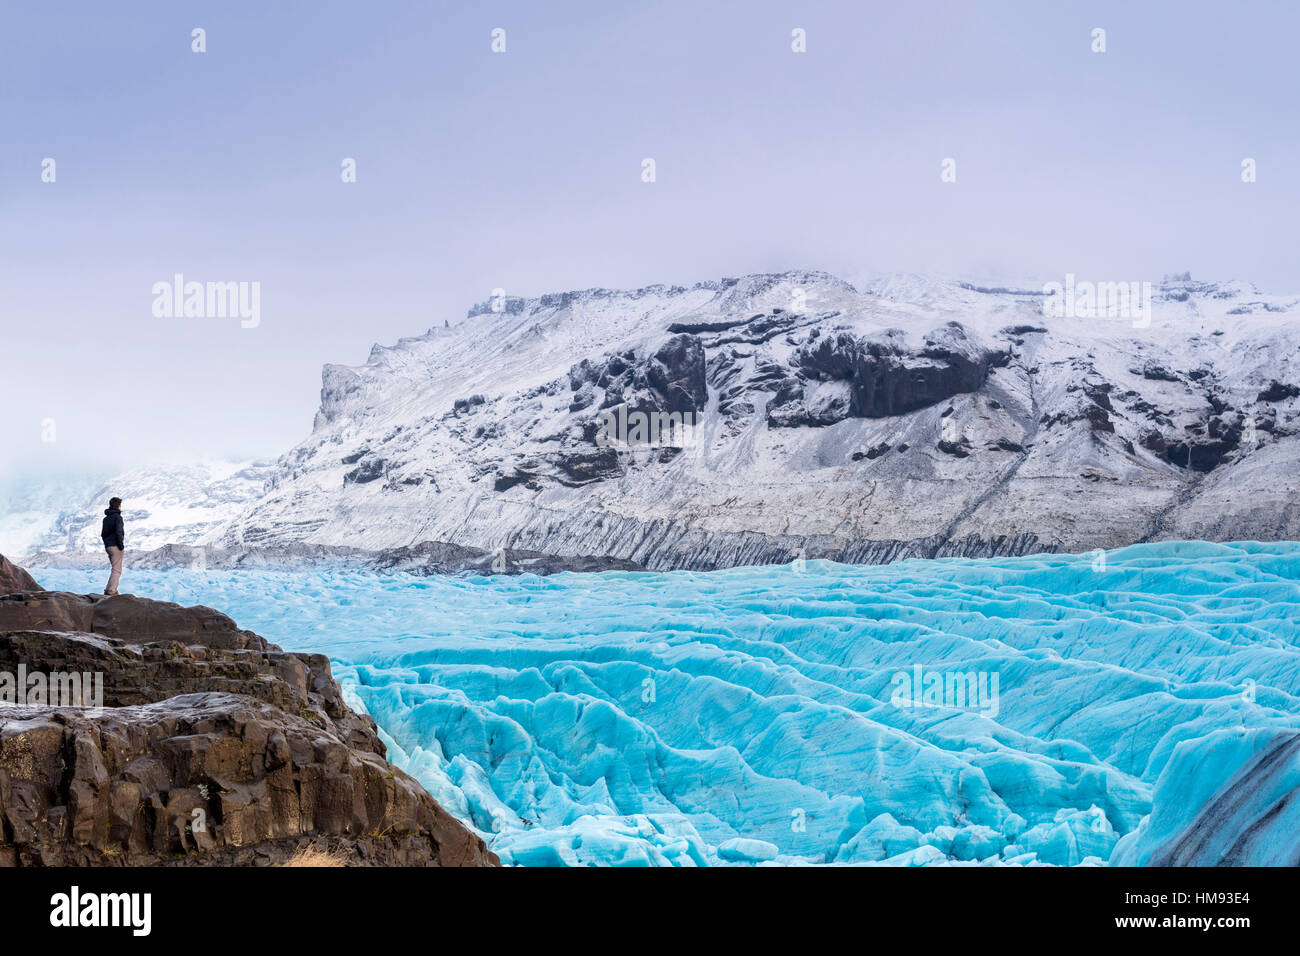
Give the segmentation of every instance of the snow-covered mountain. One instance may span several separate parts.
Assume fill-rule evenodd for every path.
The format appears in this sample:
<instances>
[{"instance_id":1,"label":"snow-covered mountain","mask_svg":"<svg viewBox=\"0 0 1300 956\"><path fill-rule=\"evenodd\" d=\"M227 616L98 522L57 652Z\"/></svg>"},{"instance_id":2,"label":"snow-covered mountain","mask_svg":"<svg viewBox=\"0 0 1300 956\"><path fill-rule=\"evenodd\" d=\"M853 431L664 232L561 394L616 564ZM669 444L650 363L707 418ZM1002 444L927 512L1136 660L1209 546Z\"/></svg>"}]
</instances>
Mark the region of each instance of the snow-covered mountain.
<instances>
[{"instance_id":1,"label":"snow-covered mountain","mask_svg":"<svg viewBox=\"0 0 1300 956\"><path fill-rule=\"evenodd\" d=\"M6 554L23 555L46 553L102 556L101 522L109 497L123 497L128 553L147 551L167 545L190 545L229 522L241 509L257 499L274 468L272 461L213 461L142 467L108 478L84 478L56 483L26 484L6 492L0 528L0 546Z\"/></svg>"},{"instance_id":2,"label":"snow-covered mountain","mask_svg":"<svg viewBox=\"0 0 1300 956\"><path fill-rule=\"evenodd\" d=\"M0 553L20 558L41 550L61 512L72 504L81 505L102 485L102 476L96 477L78 473L45 474L39 478L32 476L10 476L0 482Z\"/></svg>"},{"instance_id":3,"label":"snow-covered mountain","mask_svg":"<svg viewBox=\"0 0 1300 956\"><path fill-rule=\"evenodd\" d=\"M1184 275L1155 283L1145 315L1091 317L1075 303L1063 318L1045 315L1043 283L993 287L907 275L854 285L825 273L790 272L631 291L591 290L481 303L463 320L373 351L363 366L327 365L313 433L280 460L262 498L199 543L229 548L331 545L376 550L436 541L487 549L520 548L560 555L608 555L657 569L718 567L819 557L870 563L909 556L985 556L1048 550L1084 550L1175 538L1222 540L1300 538L1299 370L1294 346L1300 296L1272 297L1239 282L1197 282ZM638 413L678 416L695 428L648 445L634 428Z\"/></svg>"}]
</instances>

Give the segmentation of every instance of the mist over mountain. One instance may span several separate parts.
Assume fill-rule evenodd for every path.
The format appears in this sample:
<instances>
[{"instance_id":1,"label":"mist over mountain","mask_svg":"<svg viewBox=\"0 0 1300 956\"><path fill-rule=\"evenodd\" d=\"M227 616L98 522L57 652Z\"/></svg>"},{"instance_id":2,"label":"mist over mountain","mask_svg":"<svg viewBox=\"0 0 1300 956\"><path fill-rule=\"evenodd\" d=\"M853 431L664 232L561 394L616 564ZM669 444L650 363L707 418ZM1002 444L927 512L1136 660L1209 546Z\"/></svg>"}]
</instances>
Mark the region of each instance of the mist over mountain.
<instances>
[{"instance_id":1,"label":"mist over mountain","mask_svg":"<svg viewBox=\"0 0 1300 956\"><path fill-rule=\"evenodd\" d=\"M78 564L102 562L101 518L111 496L124 498L124 517L128 524L128 553L132 555L170 545L190 545L222 526L260 494L274 467L272 462L253 459L240 461L206 460L183 464L149 465L110 475L89 473L52 476L45 480L17 478L6 483L0 493L0 543L8 553L20 556L44 552L76 555Z\"/></svg>"}]
</instances>

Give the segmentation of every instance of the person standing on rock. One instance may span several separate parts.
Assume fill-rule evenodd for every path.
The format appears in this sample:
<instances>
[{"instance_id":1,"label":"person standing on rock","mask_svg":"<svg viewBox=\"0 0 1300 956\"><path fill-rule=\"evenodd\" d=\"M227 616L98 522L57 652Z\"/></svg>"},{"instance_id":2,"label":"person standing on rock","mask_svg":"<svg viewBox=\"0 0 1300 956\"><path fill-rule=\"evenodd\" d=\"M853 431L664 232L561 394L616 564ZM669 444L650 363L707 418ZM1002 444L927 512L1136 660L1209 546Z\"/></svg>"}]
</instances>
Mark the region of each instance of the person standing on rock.
<instances>
[{"instance_id":1,"label":"person standing on rock","mask_svg":"<svg viewBox=\"0 0 1300 956\"><path fill-rule=\"evenodd\" d=\"M117 595L123 562L124 550L124 525L121 513L122 498L112 497L104 514L101 535L110 563L111 571L104 593L106 595Z\"/></svg>"}]
</instances>

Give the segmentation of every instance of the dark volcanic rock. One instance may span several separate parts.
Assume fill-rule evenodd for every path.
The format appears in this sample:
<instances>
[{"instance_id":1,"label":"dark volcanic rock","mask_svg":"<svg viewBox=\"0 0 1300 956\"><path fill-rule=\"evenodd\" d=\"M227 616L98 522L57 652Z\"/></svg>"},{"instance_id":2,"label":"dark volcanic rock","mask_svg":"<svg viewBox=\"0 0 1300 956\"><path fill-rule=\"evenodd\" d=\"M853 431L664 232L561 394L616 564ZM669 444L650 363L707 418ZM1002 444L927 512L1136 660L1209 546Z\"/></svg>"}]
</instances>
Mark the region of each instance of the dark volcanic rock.
<instances>
[{"instance_id":1,"label":"dark volcanic rock","mask_svg":"<svg viewBox=\"0 0 1300 956\"><path fill-rule=\"evenodd\" d=\"M85 676L81 688L93 684L102 696L90 706L0 703L0 865L263 865L283 862L307 844L328 849L348 863L370 865L495 865L498 861L479 838L444 811L415 780L388 764L373 720L348 709L324 655L286 653L212 609L179 607L125 595L111 598L38 591L0 596L0 671Z\"/></svg>"},{"instance_id":2,"label":"dark volcanic rock","mask_svg":"<svg viewBox=\"0 0 1300 956\"><path fill-rule=\"evenodd\" d=\"M955 322L931 333L919 349L905 348L901 333L893 332L874 338L860 338L844 331L824 336L813 334L792 359L799 371L810 380L849 382L849 401L843 411L828 412L811 409L798 397L778 394L768 415L772 426L823 425L849 417L881 418L904 414L981 388L991 368L1005 360L1006 354L979 348Z\"/></svg>"},{"instance_id":3,"label":"dark volcanic rock","mask_svg":"<svg viewBox=\"0 0 1300 956\"><path fill-rule=\"evenodd\" d=\"M569 406L569 411L578 411L590 407L595 401L595 391L592 382L583 382L575 392Z\"/></svg>"},{"instance_id":4,"label":"dark volcanic rock","mask_svg":"<svg viewBox=\"0 0 1300 956\"><path fill-rule=\"evenodd\" d=\"M42 590L30 574L22 568L15 565L2 555L0 555L0 594L24 591L38 591Z\"/></svg>"},{"instance_id":5,"label":"dark volcanic rock","mask_svg":"<svg viewBox=\"0 0 1300 956\"><path fill-rule=\"evenodd\" d=\"M1090 430L1094 432L1114 432L1114 426L1106 410L1097 404L1093 403L1086 406L1084 416L1089 423Z\"/></svg>"},{"instance_id":6,"label":"dark volcanic rock","mask_svg":"<svg viewBox=\"0 0 1300 956\"><path fill-rule=\"evenodd\" d=\"M364 459L352 470L345 474L344 479L345 484L364 484L378 479L384 475L388 464L383 458L370 457Z\"/></svg>"},{"instance_id":7,"label":"dark volcanic rock","mask_svg":"<svg viewBox=\"0 0 1300 956\"><path fill-rule=\"evenodd\" d=\"M565 483L574 484L581 484L596 480L617 477L623 473L619 460L617 450L613 448L605 448L594 451L566 451L556 455L554 461L557 467L569 480Z\"/></svg>"},{"instance_id":8,"label":"dark volcanic rock","mask_svg":"<svg viewBox=\"0 0 1300 956\"><path fill-rule=\"evenodd\" d=\"M1210 472L1223 463L1224 459L1239 447L1242 439L1242 421L1238 416L1222 415L1210 419L1205 428L1199 428L1200 434L1193 430L1196 426L1189 427L1182 436L1171 438L1152 430L1143 434L1141 441L1143 446L1157 453L1176 466L1200 472Z\"/></svg>"},{"instance_id":9,"label":"dark volcanic rock","mask_svg":"<svg viewBox=\"0 0 1300 956\"><path fill-rule=\"evenodd\" d=\"M689 333L694 334L720 332L746 324L750 319L746 318L725 320L677 323L673 323L668 326L669 333Z\"/></svg>"},{"instance_id":10,"label":"dark volcanic rock","mask_svg":"<svg viewBox=\"0 0 1300 956\"><path fill-rule=\"evenodd\" d=\"M1153 361L1146 361L1140 370L1142 377L1149 380L1156 381L1179 382L1180 378L1175 373Z\"/></svg>"},{"instance_id":11,"label":"dark volcanic rock","mask_svg":"<svg viewBox=\"0 0 1300 956\"><path fill-rule=\"evenodd\" d=\"M593 404L595 387L605 391L600 408L608 408L625 403L634 411L696 413L706 406L708 396L705 351L700 339L694 335L683 333L672 336L647 357L631 350L608 354L598 361L584 359L569 370L569 383L579 409Z\"/></svg>"},{"instance_id":12,"label":"dark volcanic rock","mask_svg":"<svg viewBox=\"0 0 1300 956\"><path fill-rule=\"evenodd\" d=\"M1265 402L1276 402L1300 396L1300 387L1274 380L1258 394L1257 400Z\"/></svg>"},{"instance_id":13,"label":"dark volcanic rock","mask_svg":"<svg viewBox=\"0 0 1300 956\"><path fill-rule=\"evenodd\" d=\"M475 394L465 398L456 399L453 404L453 411L458 416L467 413L477 406L485 404L486 400L485 396L479 394Z\"/></svg>"},{"instance_id":14,"label":"dark volcanic rock","mask_svg":"<svg viewBox=\"0 0 1300 956\"><path fill-rule=\"evenodd\" d=\"M508 474L498 474L495 478L493 484L494 490L499 492L508 490L518 485L527 483L534 480L535 476L527 472L520 471L516 471Z\"/></svg>"},{"instance_id":15,"label":"dark volcanic rock","mask_svg":"<svg viewBox=\"0 0 1300 956\"><path fill-rule=\"evenodd\" d=\"M880 457L889 451L892 446L887 442L883 442L863 451L856 451L849 457L854 461L862 460L864 458L868 460L873 460Z\"/></svg>"},{"instance_id":16,"label":"dark volcanic rock","mask_svg":"<svg viewBox=\"0 0 1300 956\"><path fill-rule=\"evenodd\" d=\"M782 334L793 331L802 321L800 316L785 312L780 309L775 309L770 313L762 313L754 315L728 331L720 332L710 337L707 344L712 347L736 344L755 345L764 343ZM829 313L830 317L837 313Z\"/></svg>"},{"instance_id":17,"label":"dark volcanic rock","mask_svg":"<svg viewBox=\"0 0 1300 956\"><path fill-rule=\"evenodd\" d=\"M967 440L951 441L945 439L937 442L937 449L946 454L959 458L965 458L969 456L972 448L971 444Z\"/></svg>"},{"instance_id":18,"label":"dark volcanic rock","mask_svg":"<svg viewBox=\"0 0 1300 956\"><path fill-rule=\"evenodd\" d=\"M696 412L702 410L707 402L705 350L697 337L689 334L678 334L660 347L655 353L648 365L646 376L651 386L665 397L667 412Z\"/></svg>"}]
</instances>

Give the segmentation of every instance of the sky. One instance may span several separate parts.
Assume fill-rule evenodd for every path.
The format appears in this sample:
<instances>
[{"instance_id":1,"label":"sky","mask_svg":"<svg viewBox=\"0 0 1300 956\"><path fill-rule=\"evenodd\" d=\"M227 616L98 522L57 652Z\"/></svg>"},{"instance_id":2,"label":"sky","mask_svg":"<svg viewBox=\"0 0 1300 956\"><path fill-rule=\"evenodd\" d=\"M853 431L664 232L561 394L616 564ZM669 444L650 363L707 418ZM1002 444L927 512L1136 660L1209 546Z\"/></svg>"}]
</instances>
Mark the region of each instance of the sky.
<instances>
[{"instance_id":1,"label":"sky","mask_svg":"<svg viewBox=\"0 0 1300 956\"><path fill-rule=\"evenodd\" d=\"M594 287L625 288L805 267L847 276L904 271L988 280L1075 275L1130 280L1189 270L1196 278L1245 279L1272 293L1300 292L1296 231L1300 199L1300 73L1292 46L1300 24L1295 3L847 2L405 2L142 2L3 5L0 15L0 393L4 406L0 477L203 457L276 457L310 433L323 363L361 364L370 348L454 319L499 287L516 296ZM155 315L155 282L258 282L260 311L254 328L236 318ZM1242 182L1242 159L1255 160L1256 182ZM956 181L943 182L943 160L955 160ZM793 30L804 30L806 53L792 50ZM655 160L655 181L643 182L643 159ZM346 158L355 160L356 182L342 181ZM1094 29L1105 29L1105 53L1094 52ZM505 52L492 51L495 29L505 30ZM192 50L194 28L204 30L205 52Z\"/></svg>"}]
</instances>

